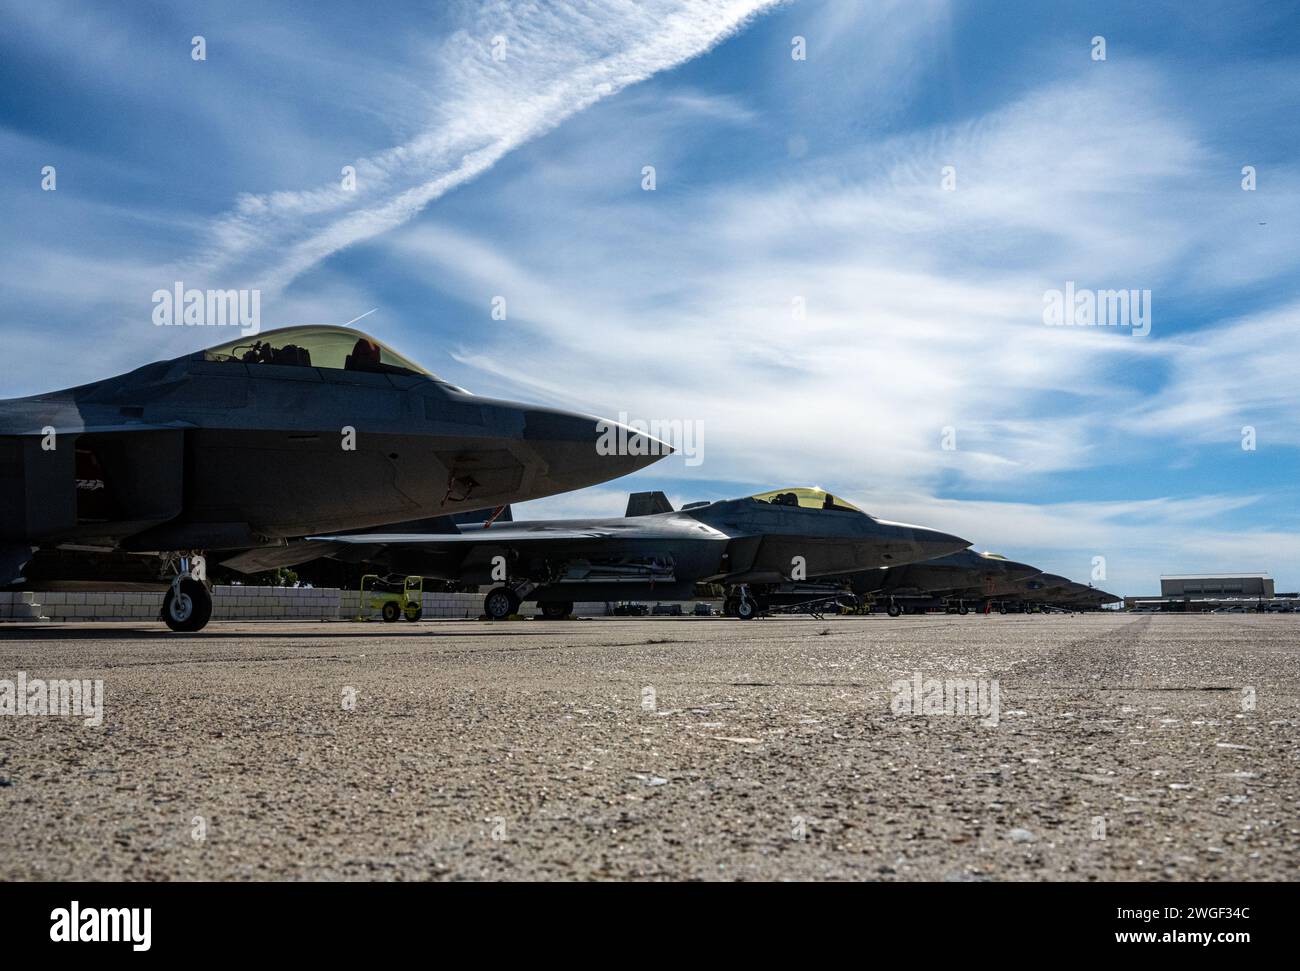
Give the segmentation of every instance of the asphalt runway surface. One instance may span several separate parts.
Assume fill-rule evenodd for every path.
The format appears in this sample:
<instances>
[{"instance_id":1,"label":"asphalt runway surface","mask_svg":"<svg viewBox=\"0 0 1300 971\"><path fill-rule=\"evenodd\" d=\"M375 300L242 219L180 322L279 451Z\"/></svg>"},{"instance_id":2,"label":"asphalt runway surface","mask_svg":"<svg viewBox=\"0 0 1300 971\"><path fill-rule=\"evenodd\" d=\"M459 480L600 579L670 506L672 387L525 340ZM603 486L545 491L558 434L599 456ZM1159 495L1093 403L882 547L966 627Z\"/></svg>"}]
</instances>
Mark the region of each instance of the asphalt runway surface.
<instances>
[{"instance_id":1,"label":"asphalt runway surface","mask_svg":"<svg viewBox=\"0 0 1300 971\"><path fill-rule=\"evenodd\" d=\"M0 715L0 879L256 880L641 879L740 880L1285 880L1300 870L1300 616L1075 615L797 618L747 622L698 618L383 624L214 623L202 634L176 636L153 624L0 625L0 677L103 679L103 723L89 728L82 718ZM919 684L920 711L906 710Z\"/></svg>"}]
</instances>

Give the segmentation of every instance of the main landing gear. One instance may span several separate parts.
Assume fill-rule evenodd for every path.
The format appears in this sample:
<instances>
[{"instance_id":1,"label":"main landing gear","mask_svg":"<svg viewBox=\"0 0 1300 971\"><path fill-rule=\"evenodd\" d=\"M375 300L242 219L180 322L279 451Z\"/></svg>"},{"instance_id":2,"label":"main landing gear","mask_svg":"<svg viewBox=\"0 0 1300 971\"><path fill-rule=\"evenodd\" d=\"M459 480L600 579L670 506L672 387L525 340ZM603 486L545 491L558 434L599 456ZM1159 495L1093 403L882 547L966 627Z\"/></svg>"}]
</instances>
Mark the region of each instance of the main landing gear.
<instances>
[{"instance_id":1,"label":"main landing gear","mask_svg":"<svg viewBox=\"0 0 1300 971\"><path fill-rule=\"evenodd\" d=\"M204 628L210 620L213 609L213 598L206 580L204 558L197 554L192 557L187 555L179 557L176 575L164 596L160 615L168 628L175 632L196 632Z\"/></svg>"},{"instance_id":2,"label":"main landing gear","mask_svg":"<svg viewBox=\"0 0 1300 971\"><path fill-rule=\"evenodd\" d=\"M764 606L760 598L751 592L747 586L741 585L725 599L723 609L724 615L733 617L743 620L750 620L760 615L764 610Z\"/></svg>"},{"instance_id":3,"label":"main landing gear","mask_svg":"<svg viewBox=\"0 0 1300 971\"><path fill-rule=\"evenodd\" d=\"M504 620L517 613L521 602L519 598L512 589L505 587L496 587L487 594L484 601L484 613L489 620Z\"/></svg>"},{"instance_id":4,"label":"main landing gear","mask_svg":"<svg viewBox=\"0 0 1300 971\"><path fill-rule=\"evenodd\" d=\"M541 615L545 620L563 620L569 617L573 609L573 602L547 602L540 605Z\"/></svg>"},{"instance_id":5,"label":"main landing gear","mask_svg":"<svg viewBox=\"0 0 1300 971\"><path fill-rule=\"evenodd\" d=\"M517 614L523 599L536 590L540 584L532 580L516 581L508 581L506 585L496 587L489 591L484 600L484 615L490 620L498 621L507 619L511 616ZM558 603L553 605L543 605L543 616L549 619L561 619L572 611L572 603ZM557 617L547 612L549 607L553 608L564 607L564 612Z\"/></svg>"}]
</instances>

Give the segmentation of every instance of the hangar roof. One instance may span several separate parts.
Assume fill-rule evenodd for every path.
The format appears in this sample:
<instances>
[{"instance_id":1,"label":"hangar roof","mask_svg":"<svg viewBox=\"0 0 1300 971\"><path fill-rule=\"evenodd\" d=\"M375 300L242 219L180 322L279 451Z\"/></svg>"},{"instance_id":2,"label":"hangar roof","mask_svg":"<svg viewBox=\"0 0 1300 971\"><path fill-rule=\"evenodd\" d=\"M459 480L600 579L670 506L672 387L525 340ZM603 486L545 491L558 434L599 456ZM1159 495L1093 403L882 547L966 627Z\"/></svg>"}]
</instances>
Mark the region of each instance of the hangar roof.
<instances>
[{"instance_id":1,"label":"hangar roof","mask_svg":"<svg viewBox=\"0 0 1300 971\"><path fill-rule=\"evenodd\" d=\"M1272 579L1268 572L1251 572L1249 573L1219 573L1175 575L1161 575L1160 580L1190 580L1213 579Z\"/></svg>"}]
</instances>

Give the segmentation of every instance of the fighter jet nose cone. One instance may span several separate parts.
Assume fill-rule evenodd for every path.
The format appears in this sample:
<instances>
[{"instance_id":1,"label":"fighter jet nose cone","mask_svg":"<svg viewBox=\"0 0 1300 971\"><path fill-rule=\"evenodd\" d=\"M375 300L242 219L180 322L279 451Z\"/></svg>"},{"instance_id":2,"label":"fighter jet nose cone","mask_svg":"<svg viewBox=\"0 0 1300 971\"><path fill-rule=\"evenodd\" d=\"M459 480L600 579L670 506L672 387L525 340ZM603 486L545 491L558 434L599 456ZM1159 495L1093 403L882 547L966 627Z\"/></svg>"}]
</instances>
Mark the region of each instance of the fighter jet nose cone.
<instances>
[{"instance_id":1,"label":"fighter jet nose cone","mask_svg":"<svg viewBox=\"0 0 1300 971\"><path fill-rule=\"evenodd\" d=\"M1007 579L1016 580L1027 579L1038 575L1042 572L1037 568L1027 564L1011 561L1005 565Z\"/></svg>"},{"instance_id":2,"label":"fighter jet nose cone","mask_svg":"<svg viewBox=\"0 0 1300 971\"><path fill-rule=\"evenodd\" d=\"M948 555L971 547L971 542L960 537L939 531L918 527L917 530L919 534L918 540L924 548L934 550L933 557Z\"/></svg>"},{"instance_id":3,"label":"fighter jet nose cone","mask_svg":"<svg viewBox=\"0 0 1300 971\"><path fill-rule=\"evenodd\" d=\"M889 557L890 564L895 565L934 559L961 551L971 546L970 542L958 536L916 525L880 521L880 525L887 529L891 537L890 547L896 547L897 553Z\"/></svg>"},{"instance_id":4,"label":"fighter jet nose cone","mask_svg":"<svg viewBox=\"0 0 1300 971\"><path fill-rule=\"evenodd\" d=\"M599 454L637 459L636 468L644 467L674 452L672 445L631 426L607 419L597 419L596 449Z\"/></svg>"},{"instance_id":5,"label":"fighter jet nose cone","mask_svg":"<svg viewBox=\"0 0 1300 971\"><path fill-rule=\"evenodd\" d=\"M959 537L939 531L927 529L922 527L914 527L913 542L917 552L917 560L926 560L935 559L955 553L970 547L969 542Z\"/></svg>"},{"instance_id":6,"label":"fighter jet nose cone","mask_svg":"<svg viewBox=\"0 0 1300 971\"><path fill-rule=\"evenodd\" d=\"M622 423L600 417L537 409L525 413L525 441L542 456L547 468L546 476L555 491L565 491L601 483L638 471L672 453L672 447L663 441Z\"/></svg>"}]
</instances>

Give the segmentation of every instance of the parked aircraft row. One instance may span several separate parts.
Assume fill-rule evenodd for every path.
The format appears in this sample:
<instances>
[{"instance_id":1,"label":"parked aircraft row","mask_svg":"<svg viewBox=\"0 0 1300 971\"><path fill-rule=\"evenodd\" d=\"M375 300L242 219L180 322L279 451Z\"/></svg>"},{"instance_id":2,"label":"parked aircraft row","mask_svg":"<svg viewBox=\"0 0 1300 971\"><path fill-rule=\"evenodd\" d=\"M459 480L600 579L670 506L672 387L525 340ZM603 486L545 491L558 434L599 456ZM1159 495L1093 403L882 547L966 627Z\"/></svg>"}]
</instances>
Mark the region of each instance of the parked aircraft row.
<instances>
[{"instance_id":1,"label":"parked aircraft row","mask_svg":"<svg viewBox=\"0 0 1300 971\"><path fill-rule=\"evenodd\" d=\"M624 518L524 523L505 521L508 504L599 484L645 467L672 451L666 444L596 416L473 395L446 382L369 336L341 326L284 328L154 364L80 387L0 403L0 588L147 582L162 587L161 617L173 631L199 631L211 617L212 599L204 565L214 553L233 569L253 572L329 556L391 572L493 585L483 605L488 618L508 617L525 601L537 601L546 617L566 616L576 599L690 598L699 582L726 588L727 612L744 620L761 615L800 582L818 581L880 596L901 613L911 598L942 596L944 601L1102 603L1110 596L968 548L970 542L940 531L882 520L821 489L791 488L673 510L661 493L635 495ZM613 427L632 444L623 454L605 454L596 444Z\"/></svg>"},{"instance_id":2,"label":"parked aircraft row","mask_svg":"<svg viewBox=\"0 0 1300 971\"><path fill-rule=\"evenodd\" d=\"M972 607L983 610L996 609L1002 613L1023 611L1035 606L1050 606L1080 610L1095 609L1121 602L1122 598L1085 584L1075 582L1024 563L1012 561L998 554L965 550L955 554L901 568L852 577L849 586L855 593L869 594L878 602L883 602L890 616L938 608L951 609L965 615Z\"/></svg>"},{"instance_id":3,"label":"parked aircraft row","mask_svg":"<svg viewBox=\"0 0 1300 971\"><path fill-rule=\"evenodd\" d=\"M936 608L966 614L972 607L1007 612L1045 603L1073 610L1097 607L1120 599L998 555L970 550L968 541L939 531L876 519L841 498L820 489L794 487L731 500L692 503L675 512L662 492L632 494L625 517L577 520L509 521L442 523L416 531L401 526L360 533L313 537L279 550L255 551L226 561L226 565L250 571L302 563L323 555L384 573L454 580L463 584L493 586L484 603L484 615L497 620L515 613L523 602L537 602L544 617L566 618L577 601L690 600L703 583L725 588L724 614L747 620L771 611L819 604L824 609L866 595L892 616Z\"/></svg>"}]
</instances>

